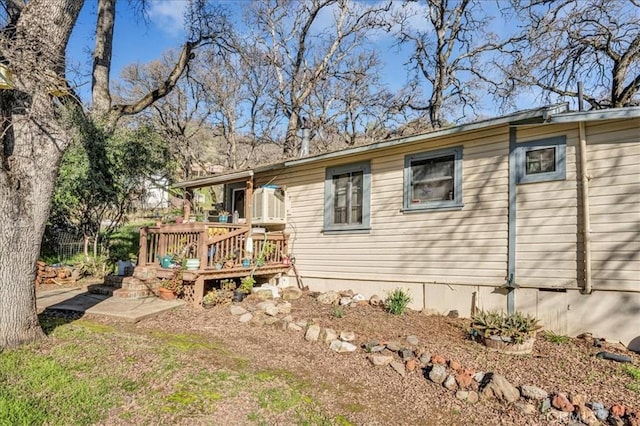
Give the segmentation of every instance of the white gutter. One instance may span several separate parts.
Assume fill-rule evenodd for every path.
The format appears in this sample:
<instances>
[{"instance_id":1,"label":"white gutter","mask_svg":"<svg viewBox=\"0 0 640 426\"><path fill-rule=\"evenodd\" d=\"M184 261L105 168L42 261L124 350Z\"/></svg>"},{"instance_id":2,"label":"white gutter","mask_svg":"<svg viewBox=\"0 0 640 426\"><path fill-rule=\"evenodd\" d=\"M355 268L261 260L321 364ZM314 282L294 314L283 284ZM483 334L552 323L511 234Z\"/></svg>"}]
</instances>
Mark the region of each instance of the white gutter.
<instances>
[{"instance_id":1,"label":"white gutter","mask_svg":"<svg viewBox=\"0 0 640 426\"><path fill-rule=\"evenodd\" d=\"M591 178L588 173L587 162L586 126L584 121L579 121L579 151L581 183L580 196L581 194L583 227L582 228L584 249L584 287L581 292L584 294L592 294L592 289L591 251L591 232L590 219L589 196L589 181Z\"/></svg>"}]
</instances>

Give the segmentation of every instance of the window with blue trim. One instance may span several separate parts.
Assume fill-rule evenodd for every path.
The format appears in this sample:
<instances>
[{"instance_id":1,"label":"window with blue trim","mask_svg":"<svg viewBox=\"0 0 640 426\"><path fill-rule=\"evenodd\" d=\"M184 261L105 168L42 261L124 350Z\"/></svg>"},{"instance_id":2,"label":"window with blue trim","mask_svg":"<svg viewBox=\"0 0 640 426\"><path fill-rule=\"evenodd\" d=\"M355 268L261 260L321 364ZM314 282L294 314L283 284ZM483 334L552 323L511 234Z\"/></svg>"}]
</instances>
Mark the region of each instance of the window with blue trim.
<instances>
[{"instance_id":1,"label":"window with blue trim","mask_svg":"<svg viewBox=\"0 0 640 426\"><path fill-rule=\"evenodd\" d=\"M531 141L518 144L516 148L516 183L520 184L560 180L566 180L566 136Z\"/></svg>"},{"instance_id":2,"label":"window with blue trim","mask_svg":"<svg viewBox=\"0 0 640 426\"><path fill-rule=\"evenodd\" d=\"M449 148L409 155L405 157L404 174L404 210L409 211L454 208L462 207L462 147Z\"/></svg>"},{"instance_id":3,"label":"window with blue trim","mask_svg":"<svg viewBox=\"0 0 640 426\"><path fill-rule=\"evenodd\" d=\"M328 168L326 169L325 188L324 231L343 231L368 230L370 226L370 205L371 179L369 162L361 162L352 164Z\"/></svg>"}]
</instances>

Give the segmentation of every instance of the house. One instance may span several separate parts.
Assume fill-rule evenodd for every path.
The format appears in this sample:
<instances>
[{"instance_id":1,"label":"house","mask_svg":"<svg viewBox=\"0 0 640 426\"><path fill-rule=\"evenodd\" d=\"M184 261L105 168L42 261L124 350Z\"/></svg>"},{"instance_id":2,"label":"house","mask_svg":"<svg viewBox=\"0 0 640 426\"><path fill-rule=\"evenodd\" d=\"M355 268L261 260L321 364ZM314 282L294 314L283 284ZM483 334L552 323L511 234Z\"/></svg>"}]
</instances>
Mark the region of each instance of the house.
<instances>
[{"instance_id":1,"label":"house","mask_svg":"<svg viewBox=\"0 0 640 426\"><path fill-rule=\"evenodd\" d=\"M381 295L400 287L408 290L413 300L411 308L446 314L454 309L467 318L478 309L518 310L538 316L545 328L561 334L575 335L584 332L640 348L640 107L570 113L566 105L554 105L420 134L262 166L178 184L185 189L212 184L226 184L227 202L239 202L238 191L267 184L280 186L286 194L286 229L290 253L305 284L315 291L351 289L366 296Z\"/></svg>"}]
</instances>

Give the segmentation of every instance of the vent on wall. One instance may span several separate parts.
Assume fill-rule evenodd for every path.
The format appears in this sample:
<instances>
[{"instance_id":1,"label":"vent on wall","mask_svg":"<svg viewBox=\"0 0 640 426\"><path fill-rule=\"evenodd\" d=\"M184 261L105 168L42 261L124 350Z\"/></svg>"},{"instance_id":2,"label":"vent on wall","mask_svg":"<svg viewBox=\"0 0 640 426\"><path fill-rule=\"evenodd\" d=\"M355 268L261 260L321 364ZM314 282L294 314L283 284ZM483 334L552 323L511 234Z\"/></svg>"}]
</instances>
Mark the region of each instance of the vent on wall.
<instances>
[{"instance_id":1,"label":"vent on wall","mask_svg":"<svg viewBox=\"0 0 640 426\"><path fill-rule=\"evenodd\" d=\"M253 195L252 218L252 224L268 226L271 225L282 225L286 224L285 194L281 188L262 187L255 190Z\"/></svg>"}]
</instances>

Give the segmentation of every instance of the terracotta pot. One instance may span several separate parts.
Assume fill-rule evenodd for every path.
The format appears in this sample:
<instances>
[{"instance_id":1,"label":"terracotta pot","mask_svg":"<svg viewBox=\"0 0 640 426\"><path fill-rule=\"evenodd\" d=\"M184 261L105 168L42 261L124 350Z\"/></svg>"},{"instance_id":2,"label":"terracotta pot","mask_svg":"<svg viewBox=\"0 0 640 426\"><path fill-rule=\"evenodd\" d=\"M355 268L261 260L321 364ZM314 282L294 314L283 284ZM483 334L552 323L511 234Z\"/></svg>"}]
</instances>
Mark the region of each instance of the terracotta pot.
<instances>
[{"instance_id":1,"label":"terracotta pot","mask_svg":"<svg viewBox=\"0 0 640 426\"><path fill-rule=\"evenodd\" d=\"M158 290L158 294L160 299L165 300L172 300L177 298L176 294L172 290L162 287L161 286Z\"/></svg>"}]
</instances>

